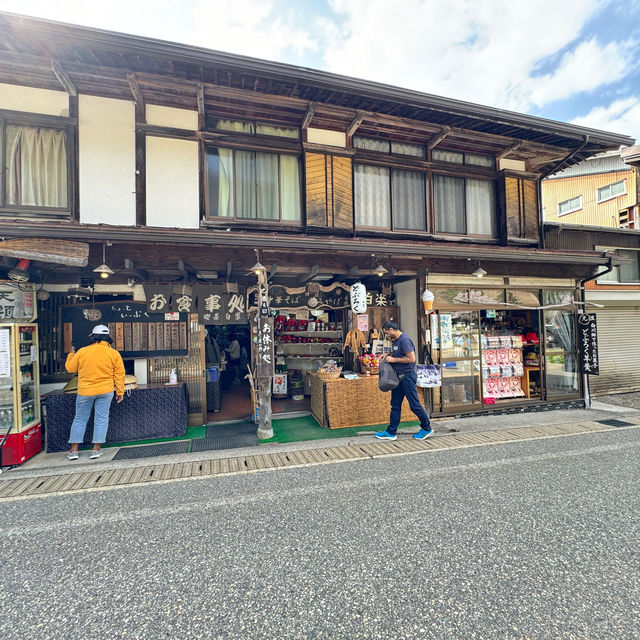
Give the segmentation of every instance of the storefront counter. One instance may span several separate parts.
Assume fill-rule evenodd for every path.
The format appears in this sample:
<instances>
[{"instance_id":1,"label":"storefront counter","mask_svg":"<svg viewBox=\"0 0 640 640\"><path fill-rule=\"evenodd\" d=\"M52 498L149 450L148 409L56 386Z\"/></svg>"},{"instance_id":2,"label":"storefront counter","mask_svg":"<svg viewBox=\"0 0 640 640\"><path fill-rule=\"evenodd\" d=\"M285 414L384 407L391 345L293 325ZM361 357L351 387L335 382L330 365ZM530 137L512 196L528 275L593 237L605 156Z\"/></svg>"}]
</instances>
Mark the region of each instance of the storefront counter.
<instances>
[{"instance_id":1,"label":"storefront counter","mask_svg":"<svg viewBox=\"0 0 640 640\"><path fill-rule=\"evenodd\" d=\"M124 399L119 405L114 398L111 404L107 443L111 443L182 436L186 434L188 408L185 382L175 385L153 384L141 385L136 389L125 392ZM66 451L69 447L68 441L75 412L76 394L53 391L43 396L46 413L45 420L46 449L47 453ZM84 440L85 445L91 444L93 431L93 415L88 422Z\"/></svg>"},{"instance_id":2,"label":"storefront counter","mask_svg":"<svg viewBox=\"0 0 640 640\"><path fill-rule=\"evenodd\" d=\"M388 423L390 411L391 392L381 392L378 388L378 376L365 377L361 376L356 380L347 380L343 378L326 380L312 372L311 376L311 411L313 416L320 425L330 429L383 424ZM410 409L405 397L402 407L401 422L418 421L415 415ZM417 396L422 397L421 388Z\"/></svg>"}]
</instances>

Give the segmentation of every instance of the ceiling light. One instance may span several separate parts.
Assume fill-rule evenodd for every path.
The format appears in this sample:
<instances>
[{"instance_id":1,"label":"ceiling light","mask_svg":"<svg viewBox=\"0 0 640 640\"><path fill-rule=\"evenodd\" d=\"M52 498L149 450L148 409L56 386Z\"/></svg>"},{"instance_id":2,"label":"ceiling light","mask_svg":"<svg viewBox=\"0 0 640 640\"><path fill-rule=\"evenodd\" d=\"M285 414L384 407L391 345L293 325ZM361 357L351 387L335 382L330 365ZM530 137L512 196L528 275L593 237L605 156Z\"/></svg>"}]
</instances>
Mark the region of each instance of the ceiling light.
<instances>
[{"instance_id":1,"label":"ceiling light","mask_svg":"<svg viewBox=\"0 0 640 640\"><path fill-rule=\"evenodd\" d=\"M99 274L102 279L105 279L114 274L113 270L106 264L105 251L105 246L103 243L103 263L99 266L92 270Z\"/></svg>"},{"instance_id":2,"label":"ceiling light","mask_svg":"<svg viewBox=\"0 0 640 640\"><path fill-rule=\"evenodd\" d=\"M480 266L471 274L478 278L482 278L483 276L487 274L487 272Z\"/></svg>"},{"instance_id":3,"label":"ceiling light","mask_svg":"<svg viewBox=\"0 0 640 640\"><path fill-rule=\"evenodd\" d=\"M378 265L374 270L374 271L377 275L381 277L388 273L387 269L383 266L382 265Z\"/></svg>"},{"instance_id":4,"label":"ceiling light","mask_svg":"<svg viewBox=\"0 0 640 640\"><path fill-rule=\"evenodd\" d=\"M256 275L258 275L261 273L266 273L266 268L258 261L251 267L251 271Z\"/></svg>"}]
</instances>

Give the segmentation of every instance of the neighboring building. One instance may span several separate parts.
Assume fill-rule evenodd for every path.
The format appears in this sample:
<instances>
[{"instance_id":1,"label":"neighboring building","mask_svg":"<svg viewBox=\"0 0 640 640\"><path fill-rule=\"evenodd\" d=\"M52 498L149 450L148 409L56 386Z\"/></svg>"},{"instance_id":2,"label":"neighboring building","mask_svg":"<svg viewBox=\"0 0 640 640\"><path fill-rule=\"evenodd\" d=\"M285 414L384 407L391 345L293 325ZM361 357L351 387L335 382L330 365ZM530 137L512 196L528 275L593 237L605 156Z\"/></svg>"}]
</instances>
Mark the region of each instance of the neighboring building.
<instances>
[{"instance_id":1,"label":"neighboring building","mask_svg":"<svg viewBox=\"0 0 640 640\"><path fill-rule=\"evenodd\" d=\"M563 224L639 229L638 168L625 163L620 150L616 150L595 156L550 176L543 181L542 201L545 222L557 222Z\"/></svg>"},{"instance_id":2,"label":"neighboring building","mask_svg":"<svg viewBox=\"0 0 640 640\"><path fill-rule=\"evenodd\" d=\"M577 284L611 262L603 251L544 247L539 200L540 179L554 170L633 143L629 137L312 70L167 42L0 13L0 131L4 180L0 197L0 248L6 273L21 255L31 255L30 277L52 295L40 304L44 379L59 380L64 347L59 308L87 284L104 261L113 272L106 285L96 281L92 294L145 301L143 285L218 286L227 293L256 285L250 270L256 259L268 267L271 290L299 291L287 304L305 316L318 301L317 292L361 279L380 306L394 300L394 314L416 342L421 359L429 345L435 360L443 364L443 386L432 393L433 413L447 414L560 401L580 402L583 392L575 334ZM530 337L513 357L532 356L521 394L519 379L495 392L487 387L486 337ZM191 422L202 424L207 412L203 373L204 327L218 324L191 309L191 348L180 374L188 382ZM159 380L172 365L165 359L136 357L133 365L140 381ZM89 245L88 268L71 266L64 256L67 240ZM354 320L343 304L328 296L329 325L349 327ZM424 315L420 295L426 284L435 294L434 315ZM29 245L22 253L6 249L26 239ZM609 194L618 199L617 172ZM272 308L283 308L280 296L273 296ZM624 184L625 194L632 190L630 176ZM289 353L290 364L304 357Z\"/></svg>"},{"instance_id":3,"label":"neighboring building","mask_svg":"<svg viewBox=\"0 0 640 640\"><path fill-rule=\"evenodd\" d=\"M600 376L590 376L590 389L593 394L640 390L640 369L637 364L640 353L640 240L638 164L640 147L635 146L596 156L550 177L542 182L542 195L544 206L546 247L606 251L627 260L597 278L585 283L586 301L594 304L586 310L597 315L600 358Z\"/></svg>"}]
</instances>

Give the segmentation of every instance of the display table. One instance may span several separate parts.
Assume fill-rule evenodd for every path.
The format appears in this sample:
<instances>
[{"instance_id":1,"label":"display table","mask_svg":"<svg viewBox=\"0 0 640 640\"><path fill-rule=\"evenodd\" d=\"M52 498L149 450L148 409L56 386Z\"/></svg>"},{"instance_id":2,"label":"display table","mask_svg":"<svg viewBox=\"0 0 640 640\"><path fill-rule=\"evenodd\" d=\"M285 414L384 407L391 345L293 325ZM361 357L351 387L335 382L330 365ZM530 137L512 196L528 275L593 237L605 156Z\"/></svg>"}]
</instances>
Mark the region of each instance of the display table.
<instances>
[{"instance_id":1,"label":"display table","mask_svg":"<svg viewBox=\"0 0 640 640\"><path fill-rule=\"evenodd\" d=\"M320 425L330 429L383 424L389 421L391 392L381 392L378 388L378 376L365 377L361 376L356 380L348 380L341 378L328 380L320 378L316 373L311 373L311 411L313 416ZM402 405L401 422L414 421L418 420L411 410L405 397ZM423 395L418 391L419 398Z\"/></svg>"},{"instance_id":2,"label":"display table","mask_svg":"<svg viewBox=\"0 0 640 640\"><path fill-rule=\"evenodd\" d=\"M174 385L155 384L141 385L136 389L125 392L124 400L119 404L113 399L110 409L109 425L106 442L111 443L182 436L186 434L188 408L185 382ZM46 449L47 453L66 451L69 447L68 441L75 412L76 394L53 391L43 396L46 412L45 423ZM93 413L88 422L84 440L85 445L92 443L93 427Z\"/></svg>"}]
</instances>

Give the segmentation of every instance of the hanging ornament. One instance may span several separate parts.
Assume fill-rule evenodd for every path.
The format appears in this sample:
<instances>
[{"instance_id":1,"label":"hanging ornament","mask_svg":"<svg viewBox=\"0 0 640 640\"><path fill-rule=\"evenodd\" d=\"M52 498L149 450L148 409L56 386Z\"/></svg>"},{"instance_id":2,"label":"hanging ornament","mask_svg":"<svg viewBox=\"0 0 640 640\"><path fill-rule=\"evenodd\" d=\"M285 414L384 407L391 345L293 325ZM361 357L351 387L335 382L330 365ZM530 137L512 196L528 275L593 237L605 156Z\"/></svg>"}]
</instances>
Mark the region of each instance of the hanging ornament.
<instances>
[{"instance_id":1,"label":"hanging ornament","mask_svg":"<svg viewBox=\"0 0 640 640\"><path fill-rule=\"evenodd\" d=\"M366 292L365 286L361 283L357 282L350 287L350 295L351 309L353 312L358 314L365 313L367 309Z\"/></svg>"},{"instance_id":2,"label":"hanging ornament","mask_svg":"<svg viewBox=\"0 0 640 640\"><path fill-rule=\"evenodd\" d=\"M425 290L422 295L422 299L425 313L427 315L431 313L433 308L434 294L430 290L426 289Z\"/></svg>"}]
</instances>

